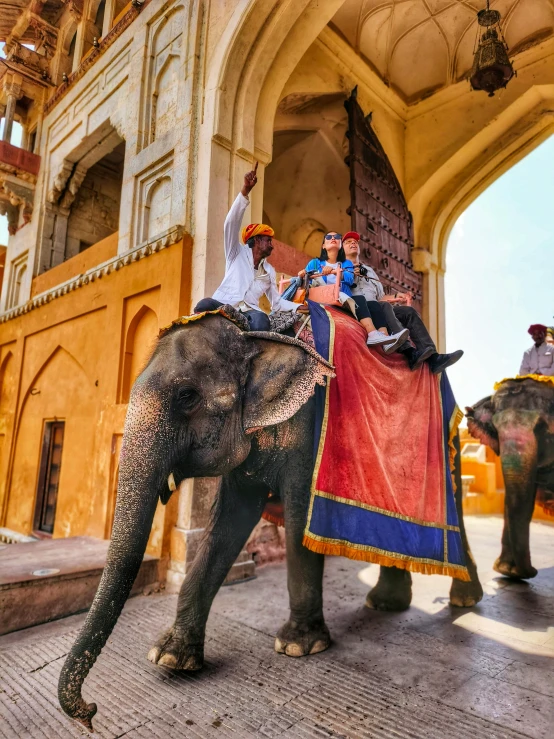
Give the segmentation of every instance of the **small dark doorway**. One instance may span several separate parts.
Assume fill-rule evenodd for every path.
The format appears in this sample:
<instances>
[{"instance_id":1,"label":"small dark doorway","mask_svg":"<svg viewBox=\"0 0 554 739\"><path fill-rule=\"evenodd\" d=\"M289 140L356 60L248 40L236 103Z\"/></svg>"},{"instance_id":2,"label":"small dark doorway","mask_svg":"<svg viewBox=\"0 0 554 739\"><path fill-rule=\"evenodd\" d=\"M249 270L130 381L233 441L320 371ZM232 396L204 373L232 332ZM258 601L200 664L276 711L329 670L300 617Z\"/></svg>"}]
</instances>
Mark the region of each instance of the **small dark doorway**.
<instances>
[{"instance_id":1,"label":"small dark doorway","mask_svg":"<svg viewBox=\"0 0 554 739\"><path fill-rule=\"evenodd\" d=\"M55 421L51 422L45 422L44 427L35 512L33 529L36 533L43 536L51 536L53 532L60 475L65 423L64 421Z\"/></svg>"}]
</instances>

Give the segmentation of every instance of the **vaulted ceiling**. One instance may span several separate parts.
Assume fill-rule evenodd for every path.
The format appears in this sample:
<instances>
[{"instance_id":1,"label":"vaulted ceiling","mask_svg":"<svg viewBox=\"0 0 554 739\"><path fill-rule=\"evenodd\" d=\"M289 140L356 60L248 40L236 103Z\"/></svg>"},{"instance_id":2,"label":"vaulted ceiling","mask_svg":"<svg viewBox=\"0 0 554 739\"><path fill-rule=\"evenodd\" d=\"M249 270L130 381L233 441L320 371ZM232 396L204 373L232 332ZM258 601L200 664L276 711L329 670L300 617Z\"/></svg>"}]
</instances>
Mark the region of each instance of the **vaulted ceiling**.
<instances>
[{"instance_id":1,"label":"vaulted ceiling","mask_svg":"<svg viewBox=\"0 0 554 739\"><path fill-rule=\"evenodd\" d=\"M348 42L378 73L385 82L398 91L407 102L414 102L445 86L464 78L471 68L477 29L476 12L486 6L486 0L347 0L330 23ZM491 0L490 7L500 11L502 18L501 26L512 57L524 49L554 34L554 0Z\"/></svg>"}]
</instances>

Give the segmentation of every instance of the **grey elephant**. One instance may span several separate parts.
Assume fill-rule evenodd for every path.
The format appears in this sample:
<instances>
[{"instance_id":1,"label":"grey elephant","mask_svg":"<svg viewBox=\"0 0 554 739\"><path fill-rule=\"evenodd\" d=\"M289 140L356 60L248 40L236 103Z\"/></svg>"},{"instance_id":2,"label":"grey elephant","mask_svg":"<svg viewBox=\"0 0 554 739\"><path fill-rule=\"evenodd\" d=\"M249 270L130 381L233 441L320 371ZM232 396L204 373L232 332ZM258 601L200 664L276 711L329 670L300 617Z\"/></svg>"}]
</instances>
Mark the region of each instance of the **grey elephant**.
<instances>
[{"instance_id":1,"label":"grey elephant","mask_svg":"<svg viewBox=\"0 0 554 739\"><path fill-rule=\"evenodd\" d=\"M322 608L322 582L324 558L301 545L310 496L315 405L313 388L332 372L329 365L312 349L297 340L278 335L242 331L234 321L220 315L211 315L170 328L159 340L150 361L134 385L127 413L120 463L119 485L112 538L103 575L84 625L63 666L59 682L58 697L64 712L89 728L97 705L84 702L81 692L83 682L115 626L141 564L157 503L169 500L168 476L172 473L177 484L186 477L223 476L209 524L191 570L180 591L175 622L149 651L150 661L176 669L195 670L202 668L206 622L213 599L262 513L270 491L279 495L284 504L290 617L276 635L275 650L296 657L324 651L331 643ZM403 570L382 567L378 583L369 594L369 605L384 609L408 608L411 598L411 575ZM467 544L460 510L460 523L472 582L452 581L451 603L467 607L481 600L482 591Z\"/></svg>"},{"instance_id":2,"label":"grey elephant","mask_svg":"<svg viewBox=\"0 0 554 739\"><path fill-rule=\"evenodd\" d=\"M515 379L502 382L494 395L484 398L472 407L466 408L469 433L500 455L505 486L505 503L501 553L494 565L494 569L504 576L521 579L534 578L538 571L532 566L529 542L530 524L536 500L554 515L554 382L550 378L540 381L528 378L521 380Z\"/></svg>"}]
</instances>

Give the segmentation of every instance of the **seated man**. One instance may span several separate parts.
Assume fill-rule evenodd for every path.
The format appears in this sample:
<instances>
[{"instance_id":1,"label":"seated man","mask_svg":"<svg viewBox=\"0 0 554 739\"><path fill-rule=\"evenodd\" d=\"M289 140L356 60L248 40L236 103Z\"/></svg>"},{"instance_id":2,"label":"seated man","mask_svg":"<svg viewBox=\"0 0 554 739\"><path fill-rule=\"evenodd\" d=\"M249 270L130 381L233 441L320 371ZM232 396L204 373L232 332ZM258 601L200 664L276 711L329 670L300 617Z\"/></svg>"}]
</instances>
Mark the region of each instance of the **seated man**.
<instances>
[{"instance_id":1,"label":"seated man","mask_svg":"<svg viewBox=\"0 0 554 739\"><path fill-rule=\"evenodd\" d=\"M554 345L546 343L547 327L541 324L534 324L529 327L528 332L533 338L534 344L531 348L525 351L523 357L519 372L519 375L525 375L532 374L548 376L554 376Z\"/></svg>"},{"instance_id":2,"label":"seated man","mask_svg":"<svg viewBox=\"0 0 554 739\"><path fill-rule=\"evenodd\" d=\"M211 298L203 298L194 308L195 313L214 310L225 304L231 305L245 314L251 331L270 331L270 321L268 315L261 310L259 302L263 295L267 296L273 313L287 312L292 320L282 322L284 329L293 323L292 314L302 307L298 304L282 299L277 289L275 269L266 261L273 251L272 241L273 229L265 224L250 224L242 230L242 244L239 240L239 231L243 216L249 201L249 193L257 182L256 172L258 163L253 170L245 175L243 187L231 207L224 224L224 246L226 261L225 277Z\"/></svg>"},{"instance_id":3,"label":"seated man","mask_svg":"<svg viewBox=\"0 0 554 739\"><path fill-rule=\"evenodd\" d=\"M360 249L359 245L360 235L356 232L351 231L344 235L343 242L346 257L354 263L356 275L356 284L351 288L353 295L363 295L368 303L372 312L371 302L375 303L377 308L381 309L386 328L391 334L398 333L404 327L408 329L415 348L410 345L407 341L396 349L407 357L410 369L414 370L427 360L431 370L434 374L438 374L459 360L463 354L462 350L447 354L439 354L434 343L421 318L415 309L410 306L393 306L389 303L382 300L384 296L384 289L375 271L368 265L360 262ZM377 311L373 310L374 321L379 326L380 321L377 317Z\"/></svg>"}]
</instances>

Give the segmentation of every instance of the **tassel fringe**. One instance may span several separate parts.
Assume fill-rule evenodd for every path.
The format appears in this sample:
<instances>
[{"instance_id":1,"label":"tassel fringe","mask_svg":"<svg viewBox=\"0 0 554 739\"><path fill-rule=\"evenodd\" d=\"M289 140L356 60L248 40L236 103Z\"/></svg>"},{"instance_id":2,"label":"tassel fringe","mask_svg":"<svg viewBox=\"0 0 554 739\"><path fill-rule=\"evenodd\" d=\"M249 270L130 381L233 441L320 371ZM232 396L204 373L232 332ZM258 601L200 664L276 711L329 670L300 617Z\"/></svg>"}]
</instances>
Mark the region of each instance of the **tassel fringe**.
<instances>
[{"instance_id":1,"label":"tassel fringe","mask_svg":"<svg viewBox=\"0 0 554 739\"><path fill-rule=\"evenodd\" d=\"M283 516L279 516L265 511L262 514L262 518L267 521L281 527L284 527L285 523Z\"/></svg>"},{"instance_id":2,"label":"tassel fringe","mask_svg":"<svg viewBox=\"0 0 554 739\"><path fill-rule=\"evenodd\" d=\"M317 541L304 534L303 545L307 548L319 554L339 556L343 556L350 559L372 563L388 567L395 567L409 571L428 575L437 574L451 577L468 582L472 580L466 568L446 565L432 565L427 563L410 561L381 554L372 551L355 549L346 545Z\"/></svg>"}]
</instances>

